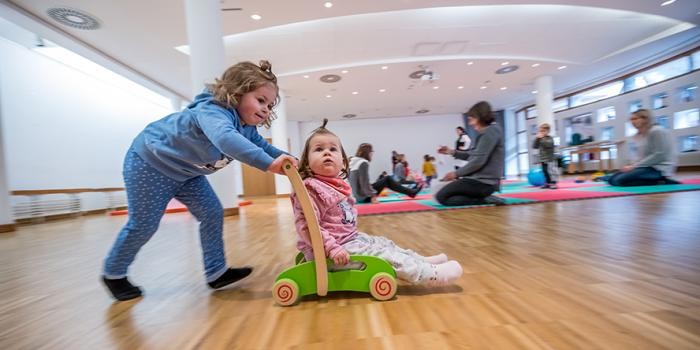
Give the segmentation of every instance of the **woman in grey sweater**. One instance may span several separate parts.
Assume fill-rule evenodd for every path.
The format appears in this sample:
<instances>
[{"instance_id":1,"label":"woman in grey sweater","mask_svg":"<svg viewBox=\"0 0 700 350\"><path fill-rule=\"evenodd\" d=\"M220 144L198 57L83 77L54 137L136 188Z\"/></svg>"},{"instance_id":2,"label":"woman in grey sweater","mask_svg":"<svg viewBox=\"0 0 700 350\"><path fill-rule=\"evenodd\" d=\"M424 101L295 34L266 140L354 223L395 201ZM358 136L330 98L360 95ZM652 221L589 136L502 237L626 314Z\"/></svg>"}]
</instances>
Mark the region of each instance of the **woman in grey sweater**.
<instances>
[{"instance_id":1,"label":"woman in grey sweater","mask_svg":"<svg viewBox=\"0 0 700 350\"><path fill-rule=\"evenodd\" d=\"M373 151L372 145L368 143L362 143L358 148L355 156L350 158L348 175L348 179L352 189L353 195L358 203L378 203L377 197L384 188L389 188L393 191L407 195L413 199L420 191L422 186L411 189L403 186L390 176L386 176L380 177L375 183L370 183L369 172L369 163L372 159Z\"/></svg>"},{"instance_id":2,"label":"woman in grey sweater","mask_svg":"<svg viewBox=\"0 0 700 350\"><path fill-rule=\"evenodd\" d=\"M676 184L680 183L670 178L675 174L677 158L672 135L669 130L651 122L651 111L645 109L640 109L630 115L630 122L639 131L634 137L639 156L637 161L622 168L608 179L609 184L616 186L641 186L661 184Z\"/></svg>"},{"instance_id":3,"label":"woman in grey sweater","mask_svg":"<svg viewBox=\"0 0 700 350\"><path fill-rule=\"evenodd\" d=\"M435 198L440 204L450 206L481 204L494 204L499 205L504 204L503 199L490 195L500 189L500 181L504 168L504 158L503 135L501 127L495 123L490 104L483 101L471 107L467 114L469 125L479 133L472 147L467 151L454 150L444 146L438 149L439 153L452 155L458 159L468 160L467 164L454 171L447 173L441 181L451 181L435 194Z\"/></svg>"}]
</instances>

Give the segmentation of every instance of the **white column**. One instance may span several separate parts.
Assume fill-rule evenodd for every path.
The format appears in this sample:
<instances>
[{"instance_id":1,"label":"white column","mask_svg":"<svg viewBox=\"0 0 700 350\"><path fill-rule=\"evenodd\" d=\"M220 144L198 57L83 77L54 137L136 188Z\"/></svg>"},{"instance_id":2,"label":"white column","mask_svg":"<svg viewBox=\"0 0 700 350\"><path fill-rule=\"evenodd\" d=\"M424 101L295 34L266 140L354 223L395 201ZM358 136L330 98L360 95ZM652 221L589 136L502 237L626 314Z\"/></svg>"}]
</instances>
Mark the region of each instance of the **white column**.
<instances>
[{"instance_id":1,"label":"white column","mask_svg":"<svg viewBox=\"0 0 700 350\"><path fill-rule=\"evenodd\" d=\"M551 135L556 135L556 130L554 129L552 105L553 100L552 77L550 76L541 76L535 79L535 88L537 92L536 96L537 120L538 125L544 123L550 124L551 128Z\"/></svg>"},{"instance_id":2,"label":"white column","mask_svg":"<svg viewBox=\"0 0 700 350\"><path fill-rule=\"evenodd\" d=\"M188 38L190 50L190 65L193 96L201 92L205 84L214 82L214 78L220 77L226 68L225 61L225 53L222 35L222 20L219 0L185 0L185 8ZM211 184L225 209L236 208L238 204L238 196L235 186L235 178L241 174L235 170L238 168L230 165L209 176Z\"/></svg>"},{"instance_id":3,"label":"white column","mask_svg":"<svg viewBox=\"0 0 700 350\"><path fill-rule=\"evenodd\" d=\"M5 232L14 231L14 222L12 212L12 208L10 204L10 197L8 183L8 168L6 164L4 156L5 152L2 129L2 119L1 108L0 111L0 232Z\"/></svg>"},{"instance_id":4,"label":"white column","mask_svg":"<svg viewBox=\"0 0 700 350\"><path fill-rule=\"evenodd\" d=\"M177 112L181 110L182 108L182 104L183 100L179 98L175 97L174 97L170 99L171 107L173 112Z\"/></svg>"},{"instance_id":5,"label":"white column","mask_svg":"<svg viewBox=\"0 0 700 350\"><path fill-rule=\"evenodd\" d=\"M280 89L279 93L280 97L279 103L274 110L278 118L272 122L270 130L272 139L272 145L279 149L289 152L287 129L286 102L284 95L284 91ZM276 194L287 194L291 193L291 186L286 176L279 175L275 174L275 182Z\"/></svg>"}]
</instances>

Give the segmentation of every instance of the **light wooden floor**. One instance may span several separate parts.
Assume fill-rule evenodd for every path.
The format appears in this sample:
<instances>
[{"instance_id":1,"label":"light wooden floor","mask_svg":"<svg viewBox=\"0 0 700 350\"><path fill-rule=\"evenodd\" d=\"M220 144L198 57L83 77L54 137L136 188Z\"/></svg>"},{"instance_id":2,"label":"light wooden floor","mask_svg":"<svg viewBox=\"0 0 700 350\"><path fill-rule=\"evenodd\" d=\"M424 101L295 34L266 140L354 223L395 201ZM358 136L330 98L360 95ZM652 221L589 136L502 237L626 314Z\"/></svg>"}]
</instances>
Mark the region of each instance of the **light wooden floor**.
<instances>
[{"instance_id":1,"label":"light wooden floor","mask_svg":"<svg viewBox=\"0 0 700 350\"><path fill-rule=\"evenodd\" d=\"M384 216L360 217L362 231L385 235L402 245L430 255L442 251L462 263L466 274L456 285L435 290L401 285L397 298L387 302L374 302L369 295L345 293L307 300L292 308L275 307L270 292L275 275L290 265L295 252L291 209L288 199L256 200L254 205L243 207L241 216L225 221L225 235L229 262L235 265L251 264L255 273L234 288L212 293L203 282L196 222L187 214L167 214L153 240L145 246L132 268L131 279L145 288L145 297L133 302L114 303L98 281L101 263L125 217L92 216L20 228L18 232L0 235L0 349L423 349L700 349L700 192L681 193Z\"/></svg>"}]
</instances>

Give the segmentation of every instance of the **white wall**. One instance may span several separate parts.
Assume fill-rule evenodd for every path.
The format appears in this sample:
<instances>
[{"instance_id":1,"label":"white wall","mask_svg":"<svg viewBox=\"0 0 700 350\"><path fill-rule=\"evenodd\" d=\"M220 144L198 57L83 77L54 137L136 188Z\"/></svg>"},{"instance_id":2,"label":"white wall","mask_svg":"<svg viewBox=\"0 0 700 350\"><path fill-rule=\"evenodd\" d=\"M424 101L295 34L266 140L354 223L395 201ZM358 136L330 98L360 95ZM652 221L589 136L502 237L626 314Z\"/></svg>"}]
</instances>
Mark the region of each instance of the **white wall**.
<instances>
[{"instance_id":1,"label":"white wall","mask_svg":"<svg viewBox=\"0 0 700 350\"><path fill-rule=\"evenodd\" d=\"M424 154L430 154L437 158L438 175L443 175L448 171L453 170L453 158L437 154L436 150L441 145L447 145L453 149L456 138L455 127L463 126L462 115L429 115L392 118L385 118L333 121L328 122L327 128L339 136L346 152L349 157L354 155L360 143L368 142L373 145L374 153L370 168L370 176L373 181L383 170L391 174L391 151L395 150L406 155L409 166L413 171L421 172ZM299 153L308 136L313 130L322 124L317 121L300 123L300 140Z\"/></svg>"},{"instance_id":2,"label":"white wall","mask_svg":"<svg viewBox=\"0 0 700 350\"><path fill-rule=\"evenodd\" d=\"M692 84L700 85L700 70L695 72L621 95L575 108L555 113L554 119L557 126L557 135L561 137L562 147L566 142L563 126L563 119L587 113L593 113L594 141L600 141L603 128L610 126L614 126L614 140L623 140L627 141L621 147L616 166L621 166L630 162L628 148L631 137L625 137L625 123L630 119L629 103L636 100L642 100L643 108L650 109L654 117L663 115L669 117L669 124L677 144L679 136L694 135L700 135L700 126L682 129L673 129L673 117L675 112L700 107L700 91L696 97L696 100L691 102L680 102L678 96L678 89ZM679 166L700 165L700 152L679 153ZM597 110L608 106L615 106L616 119L604 122L597 122ZM667 107L655 110L651 109L651 96L663 92L669 94ZM528 144L530 147L534 136L531 132L531 127L537 123L537 119L529 119L527 123ZM534 154L530 148L530 155Z\"/></svg>"},{"instance_id":3,"label":"white wall","mask_svg":"<svg viewBox=\"0 0 700 350\"><path fill-rule=\"evenodd\" d=\"M122 164L125 153L134 137L150 122L171 113L171 107L154 104L148 100L94 78L13 42L0 38L0 81L2 130L5 147L7 182L10 190L33 189L123 187Z\"/></svg>"}]
</instances>

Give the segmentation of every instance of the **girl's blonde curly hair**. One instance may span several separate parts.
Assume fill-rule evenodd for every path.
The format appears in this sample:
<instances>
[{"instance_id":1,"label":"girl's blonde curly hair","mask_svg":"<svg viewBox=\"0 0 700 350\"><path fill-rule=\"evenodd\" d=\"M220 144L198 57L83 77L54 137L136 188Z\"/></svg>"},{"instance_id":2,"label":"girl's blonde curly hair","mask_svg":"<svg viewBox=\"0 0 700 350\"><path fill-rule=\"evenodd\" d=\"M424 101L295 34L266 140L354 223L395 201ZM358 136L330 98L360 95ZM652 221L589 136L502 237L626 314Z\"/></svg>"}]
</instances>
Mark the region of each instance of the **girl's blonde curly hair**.
<instances>
[{"instance_id":1,"label":"girl's blonde curly hair","mask_svg":"<svg viewBox=\"0 0 700 350\"><path fill-rule=\"evenodd\" d=\"M220 79L216 78L214 83L207 86L214 96L214 99L227 108L234 109L238 106L243 95L267 84L273 84L277 90L276 97L272 104L273 109L279 102L279 90L277 86L277 77L272 73L270 61L265 60L261 60L258 65L251 62L240 62L230 67L225 71ZM272 121L278 118L272 108L268 118L259 124L269 129Z\"/></svg>"}]
</instances>

